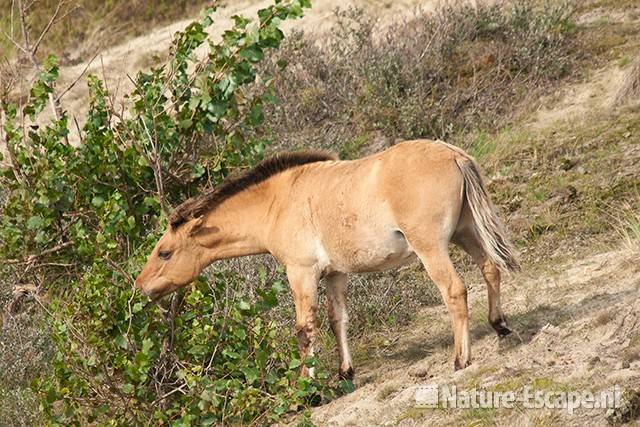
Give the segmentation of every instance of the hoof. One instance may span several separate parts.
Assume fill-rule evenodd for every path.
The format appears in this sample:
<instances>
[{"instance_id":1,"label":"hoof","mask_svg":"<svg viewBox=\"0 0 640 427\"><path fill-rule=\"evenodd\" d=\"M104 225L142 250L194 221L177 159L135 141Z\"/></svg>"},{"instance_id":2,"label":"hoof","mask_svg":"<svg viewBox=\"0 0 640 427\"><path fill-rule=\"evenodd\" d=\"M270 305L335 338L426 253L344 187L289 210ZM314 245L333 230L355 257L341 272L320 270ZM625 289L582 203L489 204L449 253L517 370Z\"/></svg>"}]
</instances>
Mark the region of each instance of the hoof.
<instances>
[{"instance_id":1,"label":"hoof","mask_svg":"<svg viewBox=\"0 0 640 427\"><path fill-rule=\"evenodd\" d=\"M351 367L350 367L345 371L340 370L339 373L339 379L342 380L347 380L352 381L354 377L354 369Z\"/></svg>"},{"instance_id":2,"label":"hoof","mask_svg":"<svg viewBox=\"0 0 640 427\"><path fill-rule=\"evenodd\" d=\"M306 397L305 400L308 405L312 407L317 407L323 404L323 399L321 393L317 392Z\"/></svg>"},{"instance_id":3,"label":"hoof","mask_svg":"<svg viewBox=\"0 0 640 427\"><path fill-rule=\"evenodd\" d=\"M491 325L493 328L497 333L499 337L504 337L508 335L512 332L512 330L508 328L505 320L497 320L499 321L491 322Z\"/></svg>"},{"instance_id":4,"label":"hoof","mask_svg":"<svg viewBox=\"0 0 640 427\"><path fill-rule=\"evenodd\" d=\"M469 361L468 361L465 363L461 362L457 357L454 362L454 371L457 371L465 368L469 366L470 366L471 362Z\"/></svg>"}]
</instances>

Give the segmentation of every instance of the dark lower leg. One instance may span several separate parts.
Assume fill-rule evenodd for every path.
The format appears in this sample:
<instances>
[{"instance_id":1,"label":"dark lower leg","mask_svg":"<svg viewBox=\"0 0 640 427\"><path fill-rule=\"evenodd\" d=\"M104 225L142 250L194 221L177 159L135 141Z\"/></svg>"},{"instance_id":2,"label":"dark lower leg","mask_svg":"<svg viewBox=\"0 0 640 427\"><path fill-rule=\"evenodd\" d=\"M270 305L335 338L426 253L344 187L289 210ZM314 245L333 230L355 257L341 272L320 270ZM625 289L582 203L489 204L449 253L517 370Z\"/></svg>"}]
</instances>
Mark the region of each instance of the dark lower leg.
<instances>
[{"instance_id":1,"label":"dark lower leg","mask_svg":"<svg viewBox=\"0 0 640 427\"><path fill-rule=\"evenodd\" d=\"M512 332L507 325L506 317L502 311L500 304L500 272L496 265L491 261L487 259L483 259L481 265L482 272L488 288L489 322L500 337L505 336Z\"/></svg>"}]
</instances>

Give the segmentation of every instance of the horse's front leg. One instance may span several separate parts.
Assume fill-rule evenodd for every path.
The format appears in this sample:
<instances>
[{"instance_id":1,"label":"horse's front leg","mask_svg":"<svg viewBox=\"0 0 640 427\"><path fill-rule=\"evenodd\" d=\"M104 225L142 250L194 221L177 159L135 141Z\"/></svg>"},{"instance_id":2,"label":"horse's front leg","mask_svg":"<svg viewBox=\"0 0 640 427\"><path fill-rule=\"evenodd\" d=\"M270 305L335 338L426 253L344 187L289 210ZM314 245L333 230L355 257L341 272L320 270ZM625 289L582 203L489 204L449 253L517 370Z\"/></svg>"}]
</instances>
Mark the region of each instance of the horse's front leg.
<instances>
[{"instance_id":1,"label":"horse's front leg","mask_svg":"<svg viewBox=\"0 0 640 427\"><path fill-rule=\"evenodd\" d=\"M339 375L341 379L353 380L354 372L350 353L347 340L348 318L346 302L347 296L347 274L336 273L326 278L327 306L331 328L335 336L341 361L340 364Z\"/></svg>"},{"instance_id":2,"label":"horse's front leg","mask_svg":"<svg viewBox=\"0 0 640 427\"><path fill-rule=\"evenodd\" d=\"M314 377L314 372L313 368L307 368L304 364L306 358L313 355L313 347L317 334L316 318L317 314L317 292L319 276L314 269L306 267L297 267L287 266L287 273L288 279L293 294L296 311L296 332L298 339L302 362L301 375Z\"/></svg>"}]
</instances>

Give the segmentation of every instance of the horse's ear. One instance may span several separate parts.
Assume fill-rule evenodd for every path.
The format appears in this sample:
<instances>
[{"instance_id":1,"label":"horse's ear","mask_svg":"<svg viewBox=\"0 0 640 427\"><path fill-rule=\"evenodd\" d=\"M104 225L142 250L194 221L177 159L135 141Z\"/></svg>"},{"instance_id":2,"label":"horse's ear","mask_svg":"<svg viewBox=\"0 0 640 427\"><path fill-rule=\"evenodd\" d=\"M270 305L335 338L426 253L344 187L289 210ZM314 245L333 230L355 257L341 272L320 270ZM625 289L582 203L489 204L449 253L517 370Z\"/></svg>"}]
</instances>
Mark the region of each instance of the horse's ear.
<instances>
[{"instance_id":1,"label":"horse's ear","mask_svg":"<svg viewBox=\"0 0 640 427\"><path fill-rule=\"evenodd\" d=\"M197 234L200 230L202 227L204 223L204 218L203 216L199 216L199 217L193 220L186 224L188 228L187 232L189 236L193 236Z\"/></svg>"}]
</instances>

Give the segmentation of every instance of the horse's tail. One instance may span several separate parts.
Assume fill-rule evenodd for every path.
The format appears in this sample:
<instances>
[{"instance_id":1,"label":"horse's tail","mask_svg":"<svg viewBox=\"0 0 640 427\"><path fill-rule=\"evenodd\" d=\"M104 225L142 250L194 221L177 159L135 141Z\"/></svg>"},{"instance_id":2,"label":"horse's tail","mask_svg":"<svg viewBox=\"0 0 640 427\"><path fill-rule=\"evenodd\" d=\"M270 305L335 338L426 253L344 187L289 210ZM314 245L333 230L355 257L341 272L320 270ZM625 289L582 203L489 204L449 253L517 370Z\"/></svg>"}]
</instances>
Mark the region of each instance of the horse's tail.
<instances>
[{"instance_id":1,"label":"horse's tail","mask_svg":"<svg viewBox=\"0 0 640 427\"><path fill-rule=\"evenodd\" d=\"M487 192L477 164L474 160L465 153L461 156L456 156L456 162L463 176L466 201L472 213L476 229L478 233L486 255L503 271L518 271L520 267L517 257L517 252L512 244L508 239L505 228L498 216Z\"/></svg>"}]
</instances>

